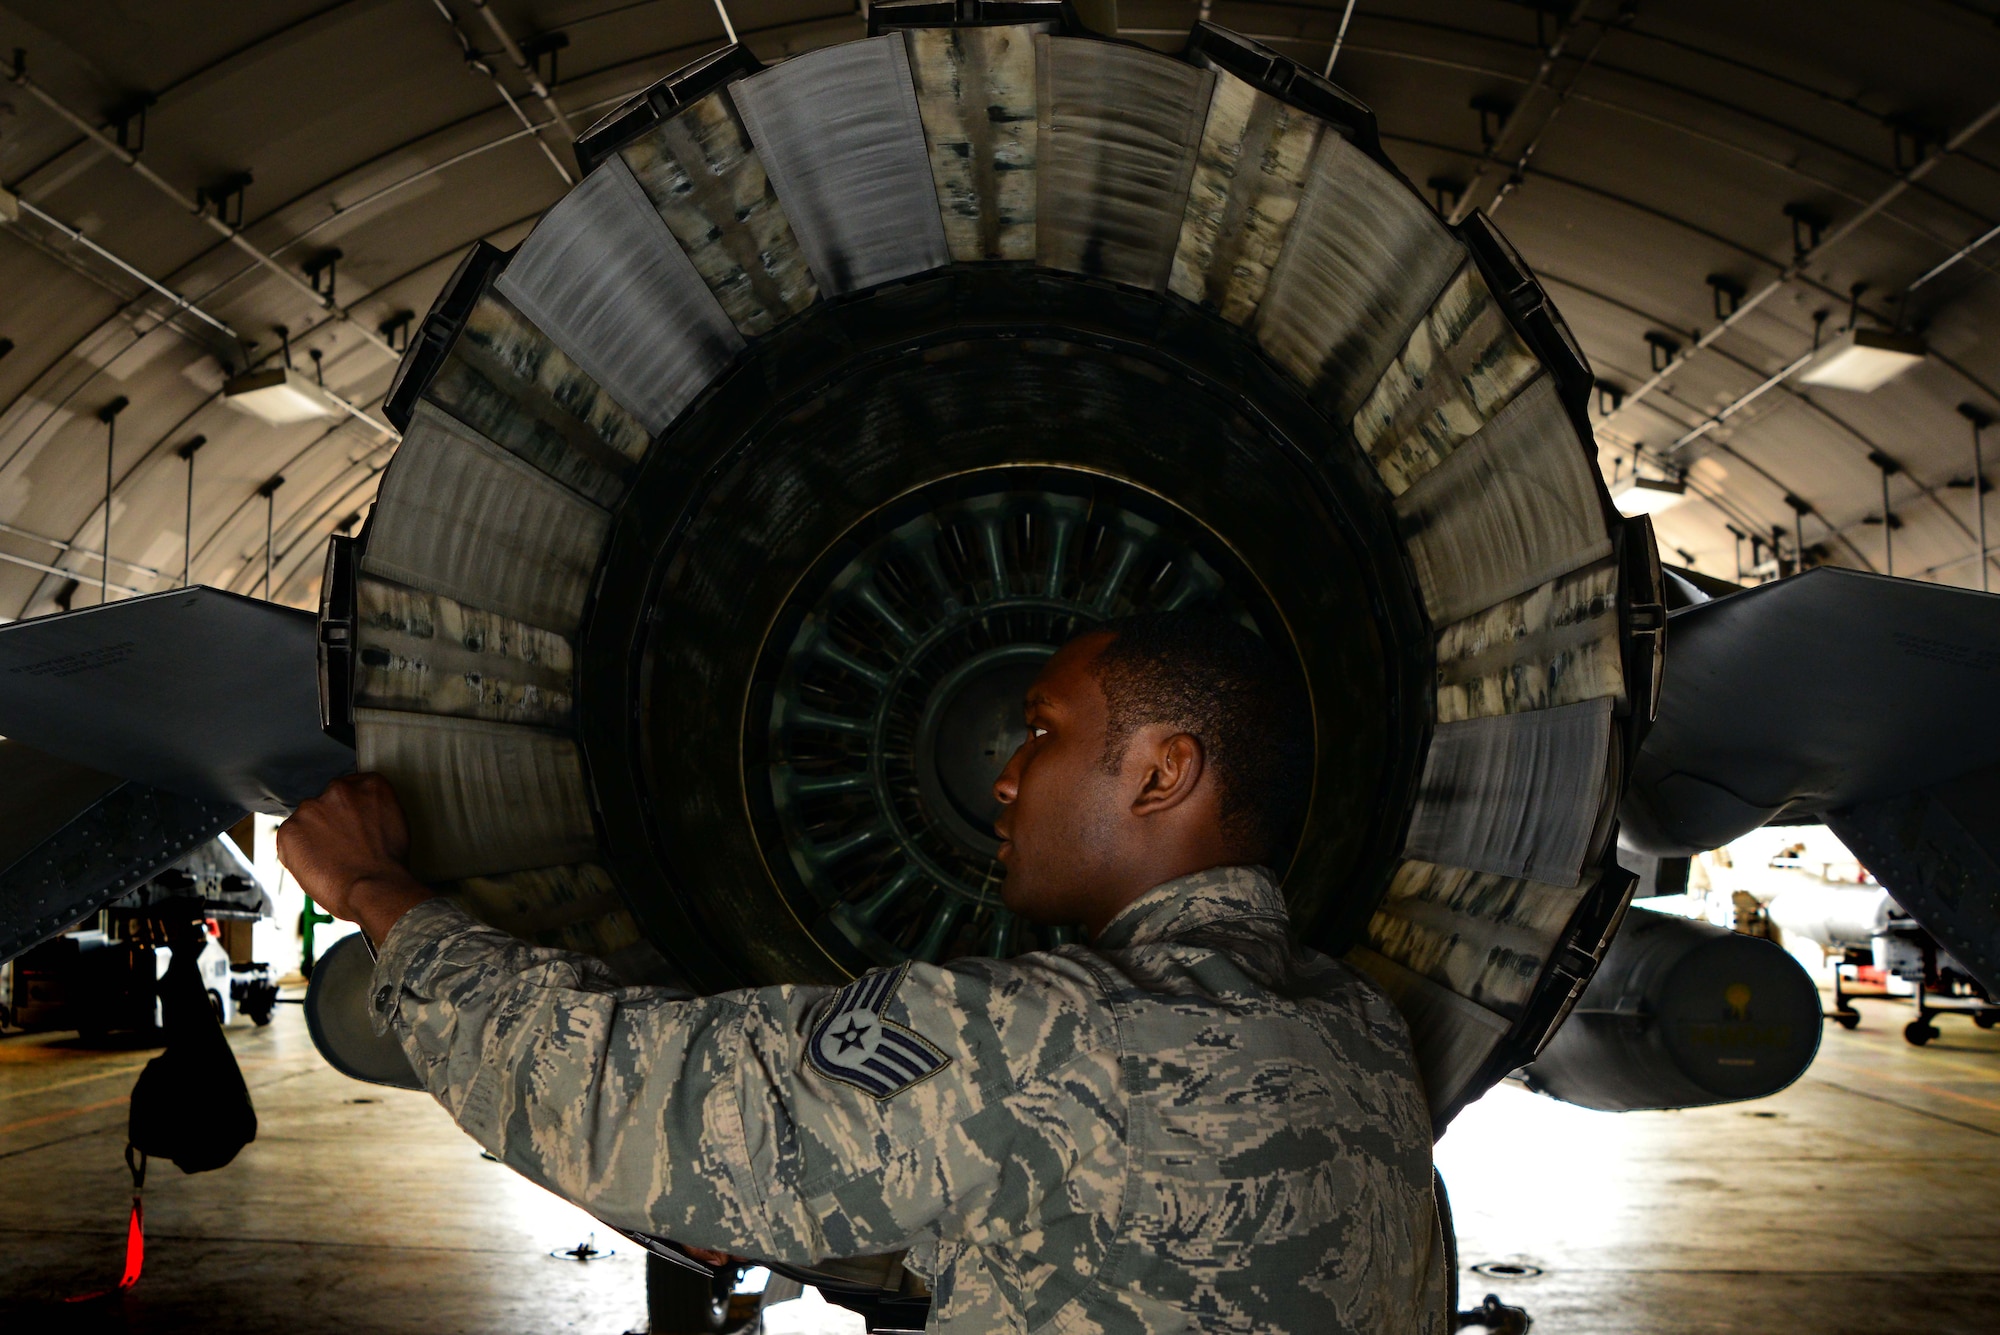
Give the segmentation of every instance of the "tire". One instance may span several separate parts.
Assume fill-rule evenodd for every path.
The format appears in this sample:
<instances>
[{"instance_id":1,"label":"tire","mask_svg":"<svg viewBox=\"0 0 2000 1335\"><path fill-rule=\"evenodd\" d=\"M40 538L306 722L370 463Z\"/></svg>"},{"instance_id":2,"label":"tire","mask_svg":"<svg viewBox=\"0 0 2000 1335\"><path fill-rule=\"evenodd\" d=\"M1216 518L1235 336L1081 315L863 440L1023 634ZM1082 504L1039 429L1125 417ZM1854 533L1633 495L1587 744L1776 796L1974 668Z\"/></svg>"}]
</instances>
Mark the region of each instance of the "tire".
<instances>
[{"instance_id":1,"label":"tire","mask_svg":"<svg viewBox=\"0 0 2000 1335\"><path fill-rule=\"evenodd\" d=\"M1940 1031L1934 1026L1922 1021L1912 1021L1904 1028L1904 1038L1912 1045L1921 1047L1940 1035Z\"/></svg>"},{"instance_id":2,"label":"tire","mask_svg":"<svg viewBox=\"0 0 2000 1335\"><path fill-rule=\"evenodd\" d=\"M648 1319L650 1335L715 1335L729 1327L729 1295L726 1287L683 1267L649 1254L646 1265ZM717 1278L734 1273L725 1269Z\"/></svg>"}]
</instances>

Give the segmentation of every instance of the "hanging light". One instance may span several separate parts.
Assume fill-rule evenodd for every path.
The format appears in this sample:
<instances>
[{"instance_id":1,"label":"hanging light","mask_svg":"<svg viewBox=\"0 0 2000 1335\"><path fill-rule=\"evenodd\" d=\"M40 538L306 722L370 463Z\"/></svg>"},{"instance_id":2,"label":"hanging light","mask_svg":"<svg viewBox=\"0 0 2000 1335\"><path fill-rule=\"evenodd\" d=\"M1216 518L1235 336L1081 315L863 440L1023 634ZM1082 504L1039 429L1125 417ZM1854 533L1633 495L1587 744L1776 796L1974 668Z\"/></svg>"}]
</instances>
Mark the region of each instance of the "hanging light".
<instances>
[{"instance_id":1,"label":"hanging light","mask_svg":"<svg viewBox=\"0 0 2000 1335\"><path fill-rule=\"evenodd\" d=\"M1613 493L1613 501L1620 512L1628 516L1655 515L1678 505L1686 499L1687 490L1685 482L1680 480L1647 478L1635 475L1621 482Z\"/></svg>"},{"instance_id":2,"label":"hanging light","mask_svg":"<svg viewBox=\"0 0 2000 1335\"><path fill-rule=\"evenodd\" d=\"M228 405L273 425L286 425L342 415L343 410L325 393L289 366L234 376L224 384L224 398Z\"/></svg>"},{"instance_id":3,"label":"hanging light","mask_svg":"<svg viewBox=\"0 0 2000 1335\"><path fill-rule=\"evenodd\" d=\"M1836 338L1799 375L1800 384L1868 393L1893 380L1923 360L1927 349L1917 336L1877 328L1854 328Z\"/></svg>"}]
</instances>

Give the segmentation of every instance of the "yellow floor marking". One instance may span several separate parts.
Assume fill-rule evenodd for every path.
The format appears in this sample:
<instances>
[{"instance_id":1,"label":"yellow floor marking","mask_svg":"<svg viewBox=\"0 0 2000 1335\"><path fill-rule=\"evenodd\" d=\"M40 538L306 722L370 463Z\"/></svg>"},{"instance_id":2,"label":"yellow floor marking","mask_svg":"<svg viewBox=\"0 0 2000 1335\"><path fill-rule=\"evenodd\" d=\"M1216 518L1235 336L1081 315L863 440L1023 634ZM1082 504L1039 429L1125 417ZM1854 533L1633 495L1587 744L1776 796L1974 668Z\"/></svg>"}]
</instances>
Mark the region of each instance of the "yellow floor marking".
<instances>
[{"instance_id":1,"label":"yellow floor marking","mask_svg":"<svg viewBox=\"0 0 2000 1335\"><path fill-rule=\"evenodd\" d=\"M1956 1100L2000 1113L2000 1102L1981 1098L1898 1076L1872 1067L1862 1066L1823 1057L1815 1061L1815 1065L1828 1065L1860 1076L1881 1079L1923 1091L1941 1097Z\"/></svg>"},{"instance_id":2,"label":"yellow floor marking","mask_svg":"<svg viewBox=\"0 0 2000 1335\"><path fill-rule=\"evenodd\" d=\"M130 1075L144 1067L144 1062L124 1064L90 1074L73 1077L69 1079L16 1090L0 1090L0 1101L28 1097L102 1079L118 1076Z\"/></svg>"},{"instance_id":3,"label":"yellow floor marking","mask_svg":"<svg viewBox=\"0 0 2000 1335\"><path fill-rule=\"evenodd\" d=\"M129 1096L120 1096L99 1102L6 1124L0 1124L0 1135L6 1134L129 1103Z\"/></svg>"}]
</instances>

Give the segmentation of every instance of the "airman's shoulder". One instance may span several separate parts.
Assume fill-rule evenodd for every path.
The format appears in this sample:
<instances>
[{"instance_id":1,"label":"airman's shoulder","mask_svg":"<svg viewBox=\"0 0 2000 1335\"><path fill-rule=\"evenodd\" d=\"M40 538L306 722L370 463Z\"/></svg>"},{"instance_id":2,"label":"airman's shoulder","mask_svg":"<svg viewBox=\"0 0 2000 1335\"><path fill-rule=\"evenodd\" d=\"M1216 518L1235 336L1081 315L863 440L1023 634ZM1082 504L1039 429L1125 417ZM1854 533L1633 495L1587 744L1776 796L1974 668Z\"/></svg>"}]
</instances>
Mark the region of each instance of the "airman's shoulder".
<instances>
[{"instance_id":1,"label":"airman's shoulder","mask_svg":"<svg viewBox=\"0 0 2000 1335\"><path fill-rule=\"evenodd\" d=\"M1100 973L1092 967L1086 952L1081 949L1032 953L1007 959L965 958L940 965L913 963L898 967L906 972L891 1004L904 1012L901 1022L919 1032L952 1033L973 1060L1001 1058L1015 1085L1050 1074L1082 1055L1115 1045L1115 1021Z\"/></svg>"}]
</instances>

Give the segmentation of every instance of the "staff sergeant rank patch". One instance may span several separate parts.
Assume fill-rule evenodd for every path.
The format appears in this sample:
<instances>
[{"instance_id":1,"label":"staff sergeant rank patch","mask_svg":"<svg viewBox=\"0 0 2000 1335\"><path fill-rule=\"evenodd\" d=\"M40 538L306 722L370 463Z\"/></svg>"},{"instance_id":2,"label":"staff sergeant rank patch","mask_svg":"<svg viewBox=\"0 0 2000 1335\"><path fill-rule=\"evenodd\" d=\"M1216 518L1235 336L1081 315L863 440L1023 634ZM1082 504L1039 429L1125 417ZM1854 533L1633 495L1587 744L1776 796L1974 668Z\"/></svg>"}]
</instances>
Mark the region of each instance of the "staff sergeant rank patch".
<instances>
[{"instance_id":1,"label":"staff sergeant rank patch","mask_svg":"<svg viewBox=\"0 0 2000 1335\"><path fill-rule=\"evenodd\" d=\"M812 1032L807 1047L807 1064L822 1076L854 1086L879 1100L890 1098L941 1070L951 1061L942 1051L912 1031L882 1018L905 976L908 966L902 966L866 975L836 993Z\"/></svg>"}]
</instances>

